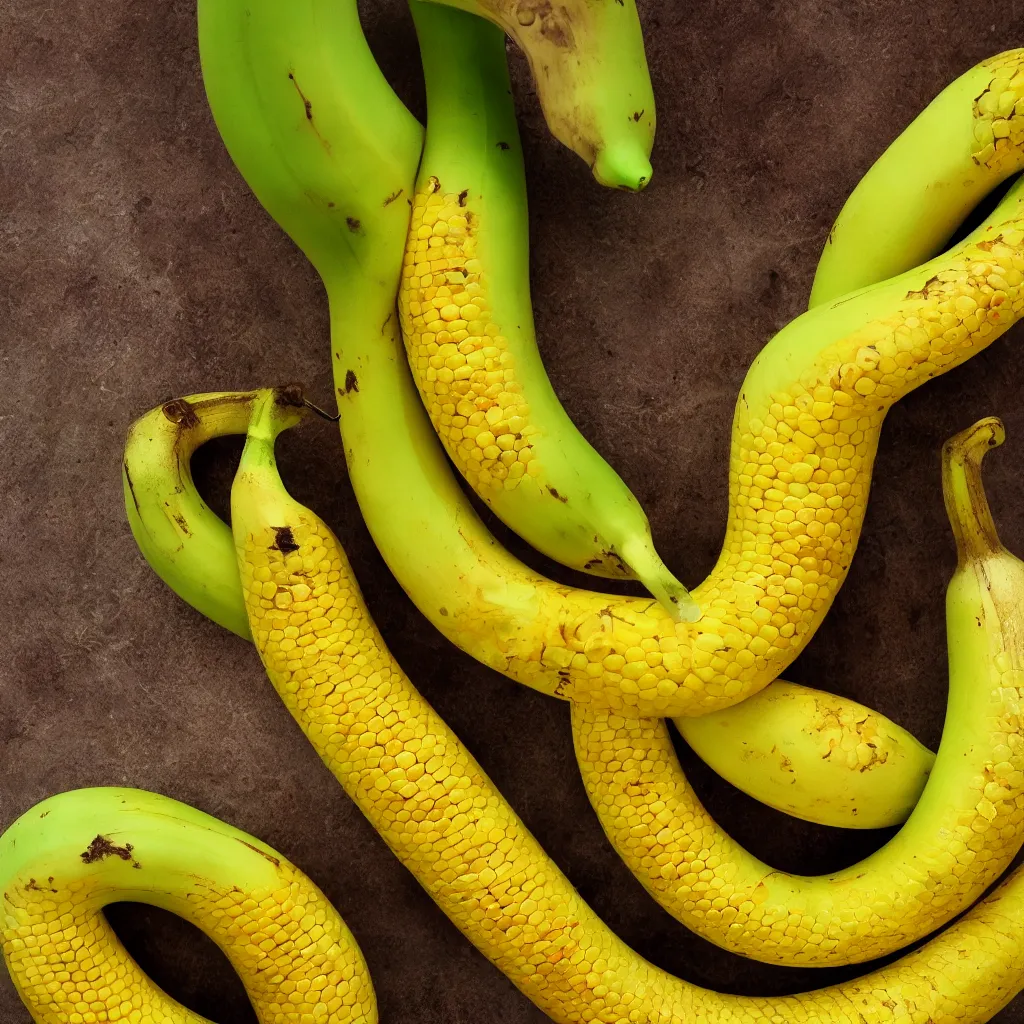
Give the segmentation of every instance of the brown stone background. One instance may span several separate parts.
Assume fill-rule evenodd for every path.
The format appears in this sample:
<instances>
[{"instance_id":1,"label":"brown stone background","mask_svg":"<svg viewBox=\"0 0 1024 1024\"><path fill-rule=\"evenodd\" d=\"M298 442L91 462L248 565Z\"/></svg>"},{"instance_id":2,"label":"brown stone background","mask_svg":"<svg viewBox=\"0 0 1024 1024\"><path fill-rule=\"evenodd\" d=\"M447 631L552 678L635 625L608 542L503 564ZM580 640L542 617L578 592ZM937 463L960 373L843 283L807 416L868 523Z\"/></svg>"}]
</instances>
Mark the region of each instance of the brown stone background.
<instances>
[{"instance_id":1,"label":"brown stone background","mask_svg":"<svg viewBox=\"0 0 1024 1024\"><path fill-rule=\"evenodd\" d=\"M544 1017L462 938L399 865L319 762L265 680L252 648L205 621L166 590L138 556L123 515L118 459L131 419L173 395L302 380L324 404L330 401L326 305L315 273L255 202L224 152L205 104L195 46L194 3L183 0L26 0L0 4L0 607L0 828L50 793L86 785L127 784L172 794L262 837L304 868L339 907L367 954L384 1022L541 1021ZM599 190L577 158L547 137L520 58L513 58L529 173L535 308L545 363L571 416L645 503L664 557L692 585L713 565L726 513L726 454L732 404L746 368L764 341L803 309L820 246L846 195L884 147L945 84L982 58L1020 44L1021 3L1004 0L827 0L647 0L641 4L659 110L654 183L639 197ZM589 808L574 765L566 706L492 674L447 644L415 613L371 545L348 486L335 429L318 421L282 440L282 463L291 489L332 523L347 547L376 618L398 658L597 911L643 956L697 983L746 994L795 992L859 973L858 968L814 972L763 967L716 950L664 915L617 860ZM941 505L937 454L942 440L986 413L1005 417L1010 441L986 463L989 490L1006 545L1024 554L1024 411L1012 345L1023 336L1016 327L985 354L899 403L886 422L861 550L831 616L789 675L868 701L934 745L941 730L945 690L943 590L955 560ZM215 947L168 914L125 906L110 913L137 958L176 997L222 1024L254 1021L240 986ZM835 832L788 820L737 794L684 753L684 760L721 823L759 855L782 868L813 874L853 862L886 836ZM399 0L365 3L366 30L385 70L417 113L424 111L410 22ZM225 443L196 458L201 484L224 505L236 445ZM29 1018L0 970L0 1022L24 1024ZM996 1019L1024 1022L1024 996Z\"/></svg>"}]
</instances>

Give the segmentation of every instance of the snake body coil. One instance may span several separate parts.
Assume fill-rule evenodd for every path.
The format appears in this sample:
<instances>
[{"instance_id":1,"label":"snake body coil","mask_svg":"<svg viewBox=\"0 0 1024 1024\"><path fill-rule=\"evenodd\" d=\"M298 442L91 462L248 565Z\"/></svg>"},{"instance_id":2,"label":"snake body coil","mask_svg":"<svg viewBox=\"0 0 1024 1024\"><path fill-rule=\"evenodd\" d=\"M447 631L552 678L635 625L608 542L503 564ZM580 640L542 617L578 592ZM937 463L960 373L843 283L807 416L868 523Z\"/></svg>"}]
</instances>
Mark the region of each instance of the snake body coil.
<instances>
[{"instance_id":1,"label":"snake body coil","mask_svg":"<svg viewBox=\"0 0 1024 1024\"><path fill-rule=\"evenodd\" d=\"M600 921L534 839L462 744L419 694L387 650L364 605L341 546L322 520L288 496L277 473L273 449L275 434L294 419L268 395L258 407L232 491L232 519L253 636L272 683L318 753L399 858L464 934L557 1024L622 1019L653 1024L827 1021L838 1024L949 1019L982 1024L1024 985L1017 945L1024 939L1024 880L1018 873L955 926L899 962L856 981L797 996L768 998L721 995L672 977L637 956Z\"/></svg>"}]
</instances>

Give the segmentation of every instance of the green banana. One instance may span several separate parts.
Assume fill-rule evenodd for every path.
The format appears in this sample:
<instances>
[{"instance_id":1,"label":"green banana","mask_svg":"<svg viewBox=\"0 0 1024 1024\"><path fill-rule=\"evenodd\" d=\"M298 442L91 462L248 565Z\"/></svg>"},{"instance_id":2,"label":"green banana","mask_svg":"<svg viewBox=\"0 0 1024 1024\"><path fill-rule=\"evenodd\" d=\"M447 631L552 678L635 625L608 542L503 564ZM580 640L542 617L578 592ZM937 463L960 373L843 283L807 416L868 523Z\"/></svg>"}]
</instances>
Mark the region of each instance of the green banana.
<instances>
[{"instance_id":1,"label":"green banana","mask_svg":"<svg viewBox=\"0 0 1024 1024\"><path fill-rule=\"evenodd\" d=\"M973 67L943 90L889 147L858 183L833 225L817 267L810 298L812 308L904 272L936 256L966 217L986 194L1024 166L1024 48L1002 53Z\"/></svg>"},{"instance_id":2,"label":"green banana","mask_svg":"<svg viewBox=\"0 0 1024 1024\"><path fill-rule=\"evenodd\" d=\"M652 173L649 160L655 134L655 102L646 60L642 32L634 0L595 3L591 0L565 0L555 5L548 0L444 0L452 6L489 19L515 40L527 57L550 133L586 160L599 184L638 191L650 181Z\"/></svg>"},{"instance_id":3,"label":"green banana","mask_svg":"<svg viewBox=\"0 0 1024 1024\"><path fill-rule=\"evenodd\" d=\"M538 550L570 567L603 576L639 578L676 620L695 620L698 608L655 552L646 515L625 484L576 429L555 395L537 350L530 296L525 174L501 33L479 18L411 0L426 79L428 126L417 182L399 300L400 319L410 365L424 405L452 461L480 497L505 522Z\"/></svg>"},{"instance_id":4,"label":"green banana","mask_svg":"<svg viewBox=\"0 0 1024 1024\"><path fill-rule=\"evenodd\" d=\"M0 889L3 893L0 933L4 959L20 997L38 1024L80 1024L104 1021L137 1024L210 1024L159 989L128 954L101 911L105 905L123 900L150 904L178 914L216 941L241 978L261 1023L376 1024L376 1002L366 964L352 935L327 899L305 875L262 841L176 800L136 789L102 788L66 792L41 802L17 819L0 837Z\"/></svg>"},{"instance_id":5,"label":"green banana","mask_svg":"<svg viewBox=\"0 0 1024 1024\"><path fill-rule=\"evenodd\" d=\"M822 966L861 962L891 953L935 930L971 904L1007 867L1024 841L1024 743L1018 716L1024 681L1024 564L1000 545L981 481L981 462L987 450L1003 441L1003 424L990 417L950 440L943 449L943 490L960 560L947 592L949 692L944 734L927 785L902 830L871 857L833 874L810 878L778 871L755 858L719 828L686 782L662 721L621 718L586 705L573 706L574 740L585 787L608 838L634 875L667 911L701 936L733 952L770 963Z\"/></svg>"},{"instance_id":6,"label":"green banana","mask_svg":"<svg viewBox=\"0 0 1024 1024\"><path fill-rule=\"evenodd\" d=\"M247 422L255 392L215 393L168 402L131 424L122 461L122 480L127 518L138 548L163 581L192 606L202 609L209 619L250 640L247 618L238 600L239 581L231 559L219 560L216 573L209 571L209 553L223 546L223 525L201 498L191 478L191 455L206 441L238 430L239 423Z\"/></svg>"},{"instance_id":7,"label":"green banana","mask_svg":"<svg viewBox=\"0 0 1024 1024\"><path fill-rule=\"evenodd\" d=\"M876 828L902 823L912 810L928 776L934 756L897 724L851 700L778 680L765 690L730 709L706 716L675 720L685 739L717 773L753 797L780 810L818 823L843 827ZM168 502L184 516L182 535L167 535L167 548L151 543L140 550L159 575L198 611L217 622L237 622L246 615L230 528L200 500L187 467L193 448L188 435L158 428L167 420L162 406L141 417L128 433L125 464L152 467L149 486L129 508L144 520L162 521ZM186 408L201 422L194 430L213 437L247 432L255 391L238 394L200 395L176 400L174 408ZM184 562L194 577L178 587L181 577L167 573L167 563Z\"/></svg>"}]
</instances>

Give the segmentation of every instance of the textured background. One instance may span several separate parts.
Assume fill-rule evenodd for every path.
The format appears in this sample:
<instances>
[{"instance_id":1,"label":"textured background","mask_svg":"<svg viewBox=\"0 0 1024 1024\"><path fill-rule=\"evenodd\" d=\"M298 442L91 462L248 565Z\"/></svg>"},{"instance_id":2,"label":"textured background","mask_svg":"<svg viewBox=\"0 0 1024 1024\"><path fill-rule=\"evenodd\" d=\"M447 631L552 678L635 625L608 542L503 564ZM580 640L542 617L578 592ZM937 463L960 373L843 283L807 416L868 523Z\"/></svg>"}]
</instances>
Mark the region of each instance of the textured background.
<instances>
[{"instance_id":1,"label":"textured background","mask_svg":"<svg viewBox=\"0 0 1024 1024\"><path fill-rule=\"evenodd\" d=\"M0 7L0 528L0 828L50 793L86 785L129 784L176 796L260 836L306 869L343 913L369 959L384 1022L543 1021L542 1015L471 948L407 875L321 765L264 678L252 648L203 620L162 587L139 557L124 521L118 463L127 425L136 416L176 394L302 380L324 405L330 401L325 302L313 270L257 205L223 151L202 95L192 4L183 0L32 0ZM945 84L982 58L1019 44L1019 1L828 0L650 0L641 4L659 109L654 184L640 197L601 191L575 156L548 139L519 57L514 59L530 185L534 298L544 359L568 412L646 504L662 554L688 584L698 582L714 562L726 512L726 457L732 405L745 369L765 340L803 309L820 245L845 196L883 148ZM423 692L471 748L537 836L610 925L648 959L695 982L729 991L782 994L859 973L771 969L719 952L661 913L617 860L590 811L574 765L566 707L492 674L446 644L414 611L371 546L349 489L335 429L316 421L281 442L286 482L339 531L386 639ZM1024 553L1024 410L1011 346L1023 336L1017 327L981 356L902 401L887 419L861 549L833 612L788 676L861 698L936 744L945 700L943 589L955 562L938 489L941 441L985 413L1005 417L1010 442L986 464L989 491L1007 546ZM173 995L222 1024L255 1020L220 952L174 917L127 905L110 913L135 955ZM814 874L852 862L885 839L880 833L843 834L787 820L731 791L683 752L685 763L719 821L763 858L782 868ZM424 110L410 24L400 0L375 0L365 12L367 32L385 70L418 115ZM236 445L225 443L196 457L199 481L223 508ZM0 1022L29 1020L0 970ZM996 1019L1024 1023L1024 995Z\"/></svg>"}]
</instances>

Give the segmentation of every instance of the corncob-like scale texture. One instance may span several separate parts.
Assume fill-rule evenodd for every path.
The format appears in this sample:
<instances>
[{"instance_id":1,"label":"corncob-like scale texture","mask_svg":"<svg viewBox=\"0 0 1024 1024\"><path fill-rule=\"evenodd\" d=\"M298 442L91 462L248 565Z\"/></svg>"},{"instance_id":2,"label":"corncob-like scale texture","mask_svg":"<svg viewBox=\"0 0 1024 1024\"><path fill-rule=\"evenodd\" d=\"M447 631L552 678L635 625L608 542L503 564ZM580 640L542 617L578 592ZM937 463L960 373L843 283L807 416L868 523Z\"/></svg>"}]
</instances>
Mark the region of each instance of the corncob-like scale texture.
<instances>
[{"instance_id":1,"label":"corncob-like scale texture","mask_svg":"<svg viewBox=\"0 0 1024 1024\"><path fill-rule=\"evenodd\" d=\"M901 296L892 312L869 318L863 326L804 357L802 348L785 363L805 366L785 389L771 387L761 394L746 386L737 406L730 466L730 514L722 553L710 576L691 592L704 613L699 623L675 624L651 598L611 597L546 581L510 560L502 566L503 579L532 593L529 612L512 621L506 606L468 597L439 625L460 647L513 678L548 693L610 710L661 717L701 714L733 704L768 684L788 666L820 623L848 570L862 525L882 421L889 406L912 389L968 359L996 339L1024 312L1024 223L1018 218L1006 222L997 236L970 244L935 265L935 275L920 288ZM771 346L761 357L770 368L774 357Z\"/></svg>"},{"instance_id":2,"label":"corncob-like scale texture","mask_svg":"<svg viewBox=\"0 0 1024 1024\"><path fill-rule=\"evenodd\" d=\"M718 995L673 977L639 957L606 928L549 858L461 743L418 693L387 650L366 609L341 546L317 516L284 498L279 479L273 509L262 520L255 502L233 496L233 513L252 632L274 686L322 758L394 851L464 934L555 1022L628 1021L637 1024L829 1021L833 1024L863 1024L863 1020L921 1022L938 1019L982 1023L1008 1001L1024 980L1018 949L1024 931L1024 882L1015 880L957 925L916 953L862 980L804 995L770 999Z\"/></svg>"},{"instance_id":3,"label":"corncob-like scale texture","mask_svg":"<svg viewBox=\"0 0 1024 1024\"><path fill-rule=\"evenodd\" d=\"M141 866L137 888L112 893L109 881L83 876L64 883L60 878L23 879L3 892L2 940L5 959L17 988L39 1024L96 1024L109 1021L130 1024L201 1024L203 1019L168 997L134 963L101 913L102 906L119 898L159 904L198 927L218 943L238 973L263 1024L376 1024L377 1014L372 986L360 950L334 908L305 875L283 860L278 864L280 883L273 888L245 890L231 883L230 859L234 840L226 840L224 880L188 878L189 851L187 840L174 847L181 874L175 883L153 878L153 895L147 895L145 851L137 850Z\"/></svg>"},{"instance_id":4,"label":"corncob-like scale texture","mask_svg":"<svg viewBox=\"0 0 1024 1024\"><path fill-rule=\"evenodd\" d=\"M956 754L956 777L941 780L951 799L935 814L911 819L902 834L870 858L832 875L810 878L775 870L747 852L718 826L687 782L663 720L626 718L583 706L573 706L574 739L584 783L607 836L634 875L667 911L696 933L734 952L764 961L790 965L835 965L869 960L888 954L935 930L978 897L1005 869L1021 845L1024 820L1024 752L1018 721L1021 672L1003 653L1004 678L978 680L977 716L991 728L986 745Z\"/></svg>"},{"instance_id":5,"label":"corncob-like scale texture","mask_svg":"<svg viewBox=\"0 0 1024 1024\"><path fill-rule=\"evenodd\" d=\"M437 177L430 177L415 197L399 298L399 310L410 366L432 422L450 457L473 488L485 498L491 490L514 489L541 472L530 439L539 429L530 420L530 411L502 325L493 321L475 237L476 215L466 207L466 193L442 193Z\"/></svg>"},{"instance_id":6,"label":"corncob-like scale texture","mask_svg":"<svg viewBox=\"0 0 1024 1024\"><path fill-rule=\"evenodd\" d=\"M1014 50L995 57L983 64L994 72L989 86L975 99L973 110L975 121L975 142L972 148L972 157L979 164L996 170L1000 164L1017 163L1024 140L1024 51Z\"/></svg>"}]
</instances>

